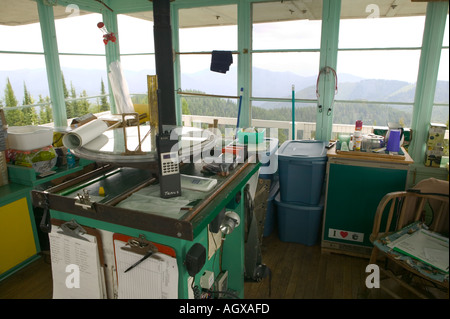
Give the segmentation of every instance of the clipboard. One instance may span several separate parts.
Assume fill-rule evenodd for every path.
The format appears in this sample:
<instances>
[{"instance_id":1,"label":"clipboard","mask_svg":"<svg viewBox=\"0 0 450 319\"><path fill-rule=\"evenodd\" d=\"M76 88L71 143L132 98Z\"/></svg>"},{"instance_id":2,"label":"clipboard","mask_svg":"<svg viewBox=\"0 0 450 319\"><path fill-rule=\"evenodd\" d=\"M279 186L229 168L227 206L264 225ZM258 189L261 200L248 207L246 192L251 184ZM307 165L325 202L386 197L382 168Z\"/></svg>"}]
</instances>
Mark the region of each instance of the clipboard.
<instances>
[{"instance_id":1,"label":"clipboard","mask_svg":"<svg viewBox=\"0 0 450 319\"><path fill-rule=\"evenodd\" d=\"M116 233L113 235L114 251L114 256L116 265L117 285L117 299L178 299L178 269L175 250L168 246L146 240L141 234L138 238ZM154 253L148 258L142 258L150 251Z\"/></svg>"},{"instance_id":2,"label":"clipboard","mask_svg":"<svg viewBox=\"0 0 450 319\"><path fill-rule=\"evenodd\" d=\"M53 299L102 299L107 298L105 276L103 246L100 232L96 229L79 225L75 220L65 221L51 218L52 230L49 235L53 284Z\"/></svg>"}]
</instances>

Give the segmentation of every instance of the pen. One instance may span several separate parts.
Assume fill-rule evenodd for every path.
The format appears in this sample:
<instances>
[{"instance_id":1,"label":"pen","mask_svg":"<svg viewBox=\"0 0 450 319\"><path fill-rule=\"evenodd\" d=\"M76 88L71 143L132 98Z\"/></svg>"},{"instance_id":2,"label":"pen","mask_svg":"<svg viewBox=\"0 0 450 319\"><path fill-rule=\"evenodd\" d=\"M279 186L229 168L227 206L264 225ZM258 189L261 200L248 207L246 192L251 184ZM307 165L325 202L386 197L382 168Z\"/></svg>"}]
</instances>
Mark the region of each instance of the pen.
<instances>
[{"instance_id":1,"label":"pen","mask_svg":"<svg viewBox=\"0 0 450 319\"><path fill-rule=\"evenodd\" d=\"M150 250L149 252L135 263L129 267L129 268L124 271L124 273L125 273L132 269L148 258L153 254L153 251Z\"/></svg>"}]
</instances>

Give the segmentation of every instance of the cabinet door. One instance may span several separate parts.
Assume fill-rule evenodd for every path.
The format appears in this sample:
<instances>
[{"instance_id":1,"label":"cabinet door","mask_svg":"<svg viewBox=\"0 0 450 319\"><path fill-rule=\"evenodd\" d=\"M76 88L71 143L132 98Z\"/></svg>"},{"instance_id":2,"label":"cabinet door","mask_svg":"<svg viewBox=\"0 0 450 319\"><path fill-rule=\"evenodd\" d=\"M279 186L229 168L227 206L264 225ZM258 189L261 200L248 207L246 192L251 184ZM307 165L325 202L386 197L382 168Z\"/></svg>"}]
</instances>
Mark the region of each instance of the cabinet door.
<instances>
[{"instance_id":1,"label":"cabinet door","mask_svg":"<svg viewBox=\"0 0 450 319\"><path fill-rule=\"evenodd\" d=\"M30 216L28 204L26 197L25 197L0 207L0 275L36 254L37 252L34 235L30 219Z\"/></svg>"},{"instance_id":2,"label":"cabinet door","mask_svg":"<svg viewBox=\"0 0 450 319\"><path fill-rule=\"evenodd\" d=\"M406 185L407 169L392 169L384 167L368 166L358 166L338 164L330 164L327 189L327 200L324 231L323 238L326 240L364 246L372 246L369 239L372 229L374 216L379 202L385 194L394 191L404 190Z\"/></svg>"}]
</instances>

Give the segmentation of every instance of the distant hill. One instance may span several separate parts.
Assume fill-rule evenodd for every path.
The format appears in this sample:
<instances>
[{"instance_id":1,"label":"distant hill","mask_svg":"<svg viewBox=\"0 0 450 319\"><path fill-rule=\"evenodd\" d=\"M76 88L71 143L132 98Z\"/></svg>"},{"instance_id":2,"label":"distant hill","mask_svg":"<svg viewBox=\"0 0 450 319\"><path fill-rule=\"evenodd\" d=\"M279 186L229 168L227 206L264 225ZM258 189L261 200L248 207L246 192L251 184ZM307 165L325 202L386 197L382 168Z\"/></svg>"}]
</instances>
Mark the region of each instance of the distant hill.
<instances>
[{"instance_id":1,"label":"distant hill","mask_svg":"<svg viewBox=\"0 0 450 319\"><path fill-rule=\"evenodd\" d=\"M348 74L338 74L338 91L335 100L351 100L382 101L389 105L389 102L413 102L415 92L415 84L401 81L374 79L364 79ZM291 85L295 85L295 99L316 99L315 87L317 78L313 76L306 77L300 76L292 72L276 72L260 69L255 69L252 76L253 84L252 92L254 96L267 97L291 98ZM237 96L236 68L231 68L227 74L222 74L206 70L192 74L182 75L182 90L196 90L213 94ZM44 69L26 69L12 72L0 72L0 97L2 101L7 77L10 79L16 97L21 105L23 98L23 87L25 82L28 90L36 102L40 93L44 97L49 95L46 73ZM99 95L102 80L107 83L106 70L88 70L72 68L65 68L63 71L66 84L69 91L72 83L78 96L84 89L88 95ZM146 94L147 90L147 75L155 74L155 70L143 70L139 71L124 71L130 92ZM449 103L449 81L438 81L436 89L436 101L442 103ZM252 106L264 109L274 109L286 107L286 103L280 103L254 102ZM411 106L390 105L394 109L411 113ZM375 113L375 107L363 103L359 107L366 109L365 113L370 113L371 106ZM448 108L441 108L439 117L448 117ZM355 113L357 113L358 105L352 105L356 106ZM303 106L298 102L297 107ZM353 108L349 104L348 109Z\"/></svg>"}]
</instances>

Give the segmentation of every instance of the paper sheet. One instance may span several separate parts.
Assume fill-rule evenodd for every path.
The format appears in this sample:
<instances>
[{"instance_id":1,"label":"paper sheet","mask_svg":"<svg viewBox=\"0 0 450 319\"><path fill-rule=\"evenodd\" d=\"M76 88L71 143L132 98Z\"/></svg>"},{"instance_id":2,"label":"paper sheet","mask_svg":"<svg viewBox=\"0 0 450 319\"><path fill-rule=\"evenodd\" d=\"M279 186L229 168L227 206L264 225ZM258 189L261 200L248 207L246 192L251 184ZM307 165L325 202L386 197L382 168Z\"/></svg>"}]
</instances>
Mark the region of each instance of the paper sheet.
<instances>
[{"instance_id":1,"label":"paper sheet","mask_svg":"<svg viewBox=\"0 0 450 319\"><path fill-rule=\"evenodd\" d=\"M134 193L115 206L145 212L163 216L168 216L173 218L177 218L183 214L186 212L179 209L186 207L189 203L206 197L208 193L186 189L182 188L182 196L164 199L160 197L160 189L159 185L151 185L143 188Z\"/></svg>"},{"instance_id":2,"label":"paper sheet","mask_svg":"<svg viewBox=\"0 0 450 319\"><path fill-rule=\"evenodd\" d=\"M93 140L99 136L108 129L108 125L102 120L96 119L78 128L67 134L63 138L63 144L66 148L71 149L75 149L81 147L86 144Z\"/></svg>"},{"instance_id":3,"label":"paper sheet","mask_svg":"<svg viewBox=\"0 0 450 319\"><path fill-rule=\"evenodd\" d=\"M448 273L449 269L449 243L448 239L434 234L426 230L419 230L410 235L406 234L388 245L395 250L420 260L445 272Z\"/></svg>"},{"instance_id":4,"label":"paper sheet","mask_svg":"<svg viewBox=\"0 0 450 319\"><path fill-rule=\"evenodd\" d=\"M114 242L116 261L116 265L118 277L118 299L178 299L178 270L176 258L160 253L155 253L161 260L150 257L145 260L125 274L125 270L144 256L132 252L121 249L126 243L117 239Z\"/></svg>"},{"instance_id":5,"label":"paper sheet","mask_svg":"<svg viewBox=\"0 0 450 319\"><path fill-rule=\"evenodd\" d=\"M86 234L82 235L87 241L58 233L59 227L54 226L49 234L53 283L53 299L97 299L106 298L106 290L103 270L100 265L99 252L95 236ZM79 271L79 286L75 285L76 272L70 265L78 267Z\"/></svg>"}]
</instances>

